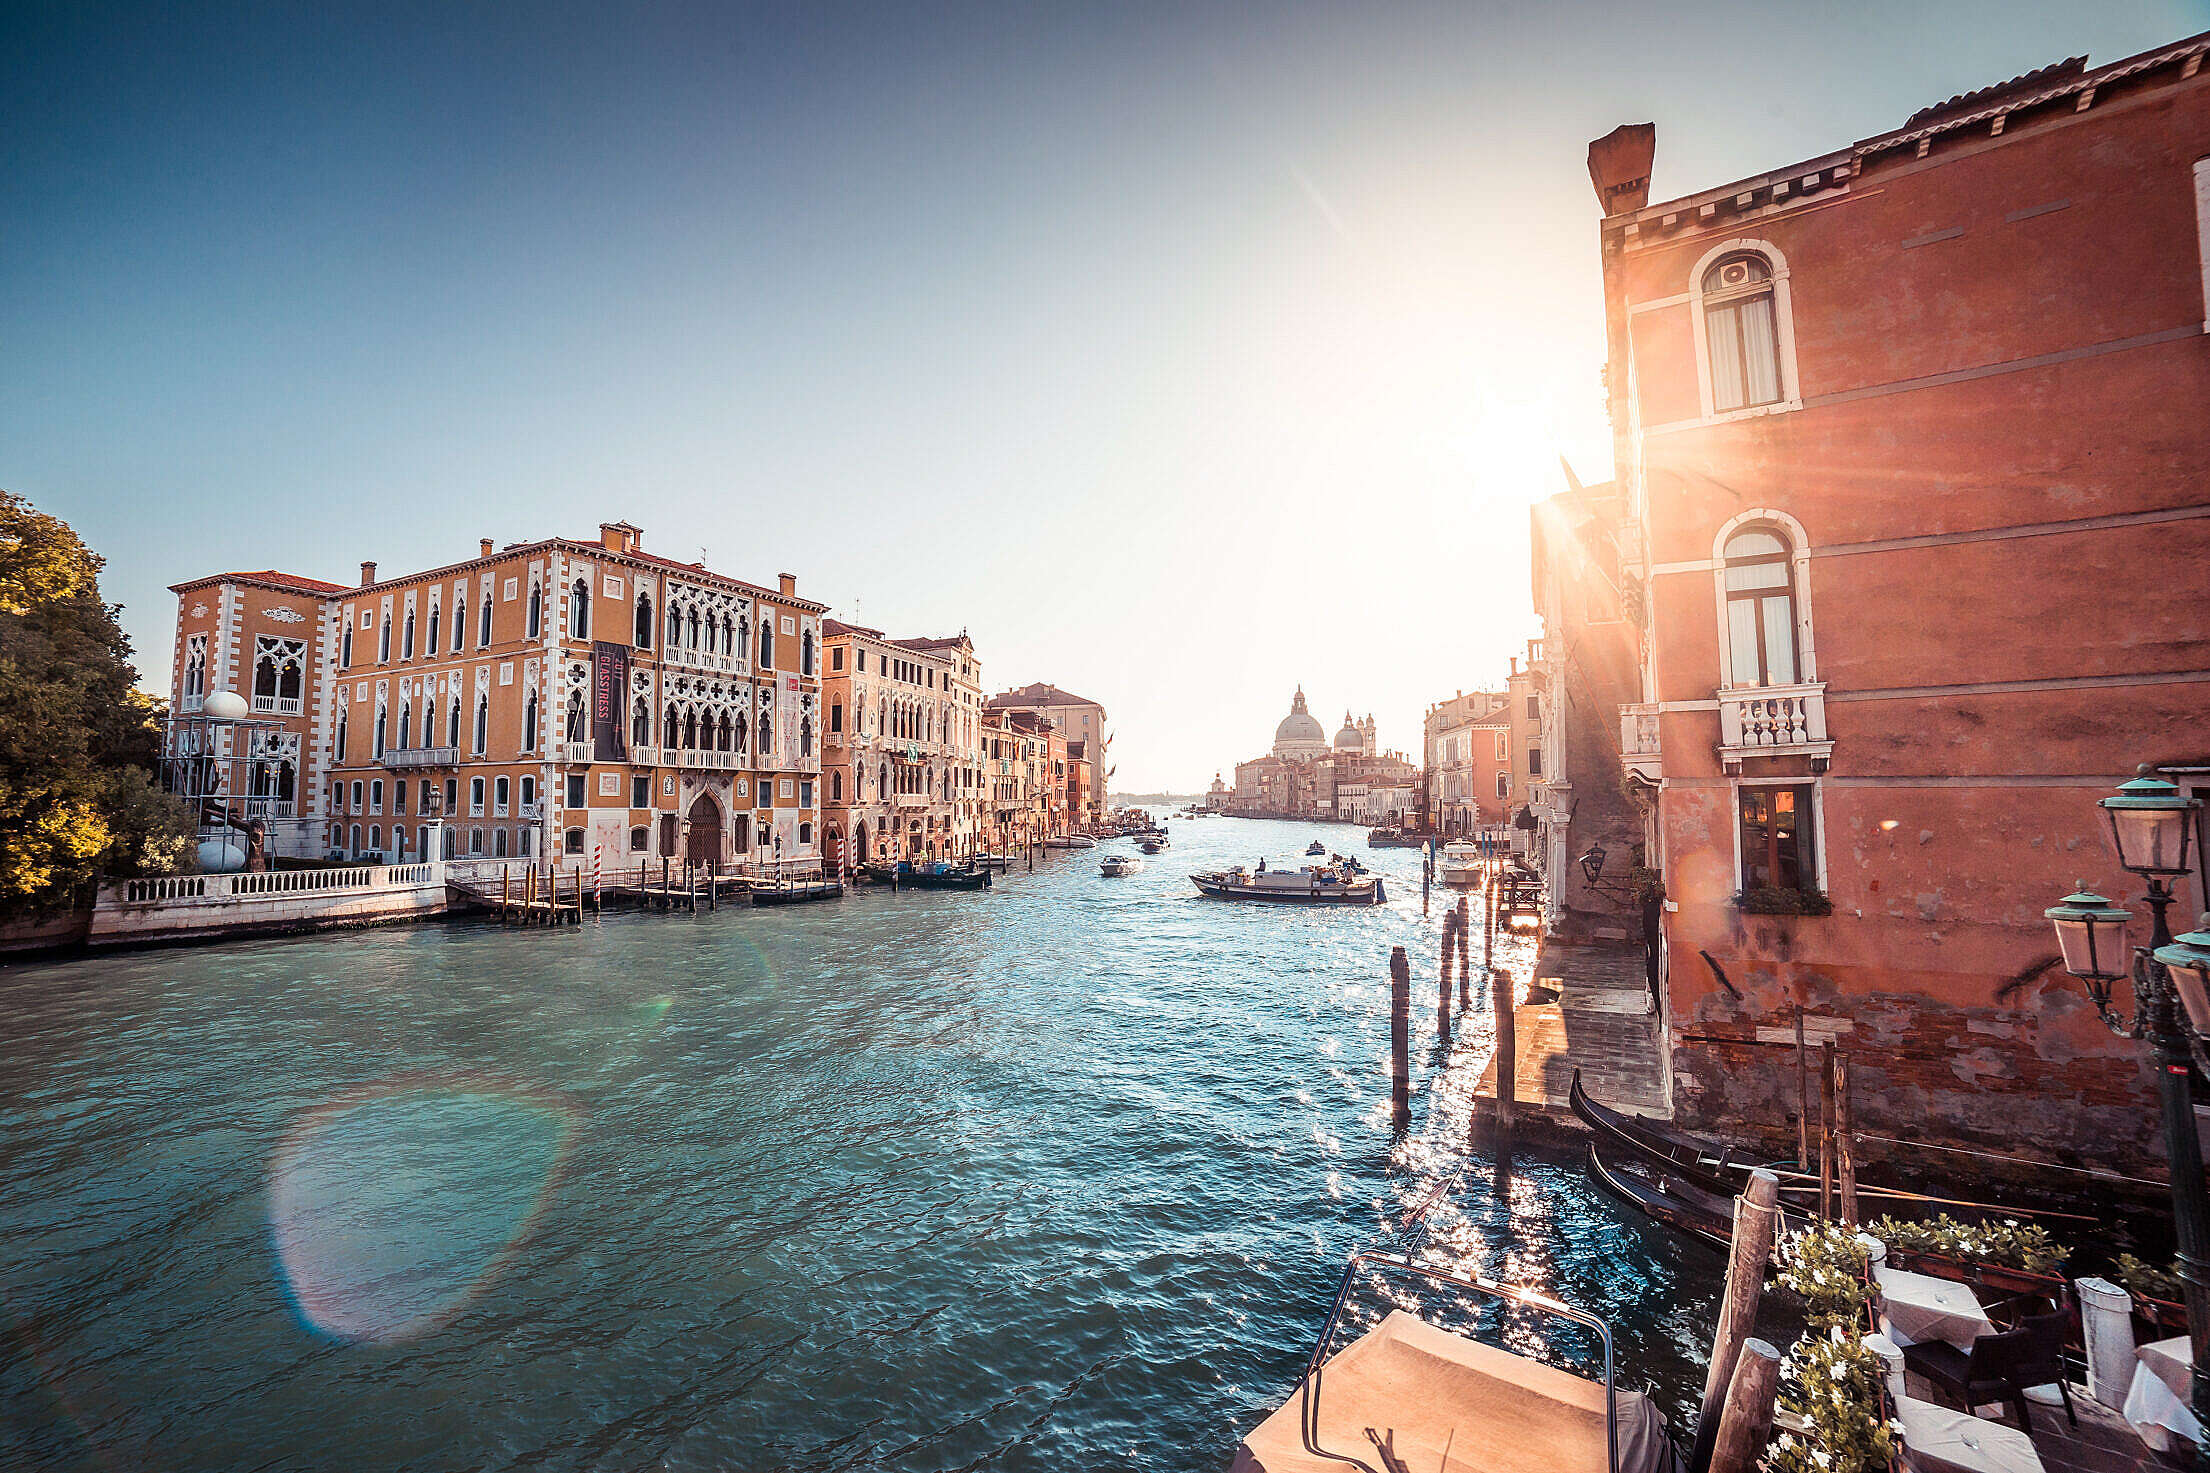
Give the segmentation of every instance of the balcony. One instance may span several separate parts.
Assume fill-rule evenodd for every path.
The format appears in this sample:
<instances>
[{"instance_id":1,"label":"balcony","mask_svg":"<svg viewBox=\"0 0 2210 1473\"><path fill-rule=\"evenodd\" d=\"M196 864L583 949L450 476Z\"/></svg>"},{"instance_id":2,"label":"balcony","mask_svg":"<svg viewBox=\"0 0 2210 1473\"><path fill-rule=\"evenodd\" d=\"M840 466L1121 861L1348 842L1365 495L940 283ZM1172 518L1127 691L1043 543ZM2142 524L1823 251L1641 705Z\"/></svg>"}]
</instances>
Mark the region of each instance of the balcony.
<instances>
[{"instance_id":1,"label":"balcony","mask_svg":"<svg viewBox=\"0 0 2210 1473\"><path fill-rule=\"evenodd\" d=\"M519 818L524 821L531 822L541 821L543 814L543 802L524 802L518 805Z\"/></svg>"},{"instance_id":2,"label":"balcony","mask_svg":"<svg viewBox=\"0 0 2210 1473\"><path fill-rule=\"evenodd\" d=\"M1809 757L1820 771L1832 752L1824 706L1824 683L1719 690L1720 754L1723 765L1735 770L1745 757Z\"/></svg>"},{"instance_id":3,"label":"balcony","mask_svg":"<svg viewBox=\"0 0 2210 1473\"><path fill-rule=\"evenodd\" d=\"M1633 703L1620 706L1620 748L1622 763L1629 777L1654 786L1663 780L1663 767L1659 731L1659 707L1654 703Z\"/></svg>"},{"instance_id":4,"label":"balcony","mask_svg":"<svg viewBox=\"0 0 2210 1473\"><path fill-rule=\"evenodd\" d=\"M385 748L378 760L386 770L406 770L457 766L459 757L458 748L450 746L411 748Z\"/></svg>"},{"instance_id":5,"label":"balcony","mask_svg":"<svg viewBox=\"0 0 2210 1473\"><path fill-rule=\"evenodd\" d=\"M589 742L566 742L560 746L562 762L572 764L589 764L593 759L593 745Z\"/></svg>"},{"instance_id":6,"label":"balcony","mask_svg":"<svg viewBox=\"0 0 2210 1473\"><path fill-rule=\"evenodd\" d=\"M894 807L901 809L918 809L927 807L931 801L929 795L921 793L896 793L894 797Z\"/></svg>"},{"instance_id":7,"label":"balcony","mask_svg":"<svg viewBox=\"0 0 2210 1473\"><path fill-rule=\"evenodd\" d=\"M733 770L743 765L742 753L706 750L668 749L669 764L684 769L707 770Z\"/></svg>"},{"instance_id":8,"label":"balcony","mask_svg":"<svg viewBox=\"0 0 2210 1473\"><path fill-rule=\"evenodd\" d=\"M253 712L264 714L299 715L302 711L302 699L298 697L288 697L255 694L252 701Z\"/></svg>"},{"instance_id":9,"label":"balcony","mask_svg":"<svg viewBox=\"0 0 2210 1473\"><path fill-rule=\"evenodd\" d=\"M630 764L637 766L657 766L660 761L659 749L653 746L639 745L631 745L629 756Z\"/></svg>"},{"instance_id":10,"label":"balcony","mask_svg":"<svg viewBox=\"0 0 2210 1473\"><path fill-rule=\"evenodd\" d=\"M296 816L294 800L262 796L248 796L241 801L247 818L272 819L289 819Z\"/></svg>"}]
</instances>

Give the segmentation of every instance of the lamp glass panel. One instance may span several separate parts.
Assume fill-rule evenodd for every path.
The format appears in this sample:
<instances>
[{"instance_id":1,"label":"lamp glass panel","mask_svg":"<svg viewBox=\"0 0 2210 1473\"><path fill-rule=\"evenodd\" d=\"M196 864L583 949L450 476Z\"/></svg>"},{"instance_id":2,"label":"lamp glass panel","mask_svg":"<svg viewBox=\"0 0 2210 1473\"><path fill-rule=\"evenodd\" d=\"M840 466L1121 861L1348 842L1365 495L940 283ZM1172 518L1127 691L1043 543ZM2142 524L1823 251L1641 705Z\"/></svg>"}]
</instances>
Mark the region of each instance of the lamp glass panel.
<instances>
[{"instance_id":1,"label":"lamp glass panel","mask_svg":"<svg viewBox=\"0 0 2210 1473\"><path fill-rule=\"evenodd\" d=\"M2127 808L2110 810L2120 862L2129 871L2147 874L2176 874L2186 872L2191 813L2182 808Z\"/></svg>"},{"instance_id":2,"label":"lamp glass panel","mask_svg":"<svg viewBox=\"0 0 2210 1473\"><path fill-rule=\"evenodd\" d=\"M2122 975L2121 959L2128 955L2125 943L2126 926L2122 923L2081 919L2057 919L2054 923L2067 972L2082 977L2115 978Z\"/></svg>"},{"instance_id":3,"label":"lamp glass panel","mask_svg":"<svg viewBox=\"0 0 2210 1473\"><path fill-rule=\"evenodd\" d=\"M2210 966L2166 966L2193 1030L2198 1037L2210 1038Z\"/></svg>"}]
</instances>

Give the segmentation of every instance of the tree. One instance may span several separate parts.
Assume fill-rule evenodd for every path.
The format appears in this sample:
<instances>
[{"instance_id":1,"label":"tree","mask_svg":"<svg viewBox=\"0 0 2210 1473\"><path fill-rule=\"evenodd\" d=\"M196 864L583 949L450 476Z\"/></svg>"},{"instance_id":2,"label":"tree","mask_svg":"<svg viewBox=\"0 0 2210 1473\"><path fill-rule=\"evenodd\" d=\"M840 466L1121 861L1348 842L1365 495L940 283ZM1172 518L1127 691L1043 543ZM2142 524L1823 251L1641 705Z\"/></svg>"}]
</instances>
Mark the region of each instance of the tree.
<instances>
[{"instance_id":1,"label":"tree","mask_svg":"<svg viewBox=\"0 0 2210 1473\"><path fill-rule=\"evenodd\" d=\"M97 589L100 560L62 520L38 512L20 497L0 490L0 916L67 907L95 875L158 873L180 868L191 851L194 825L190 807L160 791L151 774L158 755L158 702L138 691L129 642Z\"/></svg>"}]
</instances>

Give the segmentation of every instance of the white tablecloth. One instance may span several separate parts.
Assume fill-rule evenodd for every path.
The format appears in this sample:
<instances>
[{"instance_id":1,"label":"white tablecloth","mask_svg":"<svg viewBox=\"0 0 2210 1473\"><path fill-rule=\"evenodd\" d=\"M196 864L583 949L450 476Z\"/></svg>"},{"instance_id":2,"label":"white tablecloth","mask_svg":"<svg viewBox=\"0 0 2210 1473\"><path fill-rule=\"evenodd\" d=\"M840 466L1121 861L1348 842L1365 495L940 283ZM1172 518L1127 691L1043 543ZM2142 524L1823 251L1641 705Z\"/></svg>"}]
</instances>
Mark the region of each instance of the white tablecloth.
<instances>
[{"instance_id":1,"label":"white tablecloth","mask_svg":"<svg viewBox=\"0 0 2210 1473\"><path fill-rule=\"evenodd\" d=\"M2043 1466L2028 1435L2020 1430L1933 1403L1905 1397L1897 1403L1897 1418L1902 1422L1905 1456L1909 1466L1923 1473L2039 1473Z\"/></svg>"},{"instance_id":2,"label":"white tablecloth","mask_svg":"<svg viewBox=\"0 0 2210 1473\"><path fill-rule=\"evenodd\" d=\"M2185 1334L2138 1348L2136 1370L2121 1413L2151 1448L2164 1453L2201 1439L2201 1428L2181 1392L2169 1383L2177 1378L2185 1388L2185 1377L2191 1374L2191 1342Z\"/></svg>"},{"instance_id":3,"label":"white tablecloth","mask_svg":"<svg viewBox=\"0 0 2210 1473\"><path fill-rule=\"evenodd\" d=\"M1937 1339L1967 1352L1978 1335L1992 1333L1994 1327L1966 1284L1882 1266L1874 1270L1882 1301L1882 1329L1901 1346Z\"/></svg>"}]
</instances>

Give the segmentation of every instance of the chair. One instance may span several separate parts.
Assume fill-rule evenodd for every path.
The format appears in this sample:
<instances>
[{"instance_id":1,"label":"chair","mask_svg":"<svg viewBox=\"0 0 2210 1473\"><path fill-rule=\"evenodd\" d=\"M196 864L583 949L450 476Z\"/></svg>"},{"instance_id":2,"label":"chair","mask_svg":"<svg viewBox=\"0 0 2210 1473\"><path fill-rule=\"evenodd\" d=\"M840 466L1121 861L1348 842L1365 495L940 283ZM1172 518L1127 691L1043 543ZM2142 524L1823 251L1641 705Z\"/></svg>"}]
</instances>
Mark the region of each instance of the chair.
<instances>
[{"instance_id":1,"label":"chair","mask_svg":"<svg viewBox=\"0 0 2210 1473\"><path fill-rule=\"evenodd\" d=\"M2031 1431L2029 1405L2024 1394L2027 1387L2054 1382L2059 1388L2068 1418L2077 1425L2061 1359L2068 1317L2062 1310L2051 1314L2027 1317L2017 1328L1983 1335L1975 1339L1969 1353L1937 1341L1904 1347L1905 1366L1960 1403L1968 1413L1984 1403L2007 1403L2022 1430Z\"/></svg>"}]
</instances>

